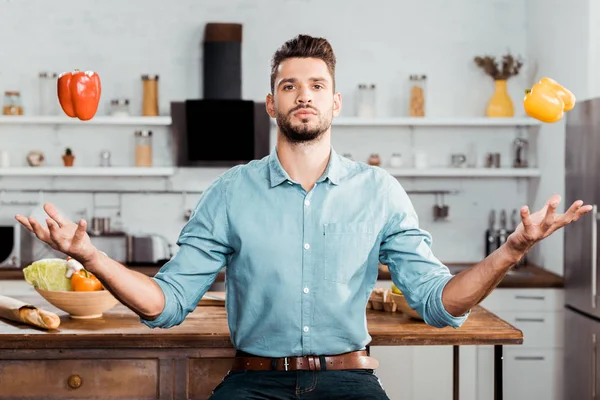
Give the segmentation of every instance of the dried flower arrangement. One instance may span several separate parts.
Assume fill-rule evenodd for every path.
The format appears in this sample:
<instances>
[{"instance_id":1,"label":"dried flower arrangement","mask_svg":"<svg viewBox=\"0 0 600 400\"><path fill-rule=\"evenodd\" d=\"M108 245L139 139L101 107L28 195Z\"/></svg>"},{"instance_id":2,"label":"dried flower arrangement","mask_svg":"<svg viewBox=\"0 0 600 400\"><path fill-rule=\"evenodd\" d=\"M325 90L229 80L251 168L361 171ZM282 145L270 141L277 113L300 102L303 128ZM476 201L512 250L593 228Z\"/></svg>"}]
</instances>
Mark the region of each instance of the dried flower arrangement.
<instances>
[{"instance_id":1,"label":"dried flower arrangement","mask_svg":"<svg viewBox=\"0 0 600 400\"><path fill-rule=\"evenodd\" d=\"M482 57L478 56L474 58L476 65L483 69L485 73L495 80L506 80L513 76L518 75L523 65L523 61L520 57L516 58L511 54L509 53L501 57L503 61L498 62L495 57L486 55Z\"/></svg>"}]
</instances>

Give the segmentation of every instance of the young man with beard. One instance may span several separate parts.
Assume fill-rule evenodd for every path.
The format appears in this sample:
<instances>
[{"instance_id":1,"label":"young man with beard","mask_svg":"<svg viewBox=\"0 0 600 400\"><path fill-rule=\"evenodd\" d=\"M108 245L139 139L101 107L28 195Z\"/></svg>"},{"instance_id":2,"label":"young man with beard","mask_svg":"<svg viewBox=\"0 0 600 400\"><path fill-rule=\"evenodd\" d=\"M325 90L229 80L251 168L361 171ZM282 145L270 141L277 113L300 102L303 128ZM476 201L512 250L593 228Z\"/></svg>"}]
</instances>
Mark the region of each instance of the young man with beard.
<instances>
[{"instance_id":1,"label":"young man with beard","mask_svg":"<svg viewBox=\"0 0 600 400\"><path fill-rule=\"evenodd\" d=\"M205 191L178 239L179 251L153 278L131 271L95 249L85 231L85 220L75 224L64 219L51 204L44 206L50 217L46 228L32 218L16 218L49 245L79 260L148 326L168 328L181 323L214 281L221 267L227 266L227 313L232 341L238 353L231 371L215 390L212 399L388 399L373 371L378 363L363 351L370 341L366 324L365 307L377 278L379 261L389 267L394 283L404 292L410 304L430 325L459 327L466 319L470 309L486 297L510 269L534 244L592 209L578 200L563 215L554 212L561 198L553 195L542 209L530 215L527 206L521 209L522 220L506 244L478 264L455 276L430 252L431 236L419 227L417 216L408 196L396 179L381 169L340 157L331 147L331 121L341 111L342 97L335 89L335 55L326 39L301 35L285 43L272 57L271 92L267 97L267 112L278 121L277 143L271 154L263 159L234 167L222 175Z\"/></svg>"}]
</instances>

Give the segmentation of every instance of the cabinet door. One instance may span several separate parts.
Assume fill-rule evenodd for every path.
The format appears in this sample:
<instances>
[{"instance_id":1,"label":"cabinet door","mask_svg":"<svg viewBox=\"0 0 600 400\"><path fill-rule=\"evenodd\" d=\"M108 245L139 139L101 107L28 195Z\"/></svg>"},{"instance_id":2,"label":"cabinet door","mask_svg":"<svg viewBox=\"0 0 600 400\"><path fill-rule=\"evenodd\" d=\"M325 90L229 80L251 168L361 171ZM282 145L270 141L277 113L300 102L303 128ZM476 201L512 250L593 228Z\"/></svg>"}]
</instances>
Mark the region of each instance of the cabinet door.
<instances>
[{"instance_id":1,"label":"cabinet door","mask_svg":"<svg viewBox=\"0 0 600 400\"><path fill-rule=\"evenodd\" d=\"M564 377L564 399L592 399L595 385L595 371L597 362L596 357L596 352L594 344L594 334L598 323L573 311L565 309L565 340Z\"/></svg>"},{"instance_id":2,"label":"cabinet door","mask_svg":"<svg viewBox=\"0 0 600 400\"><path fill-rule=\"evenodd\" d=\"M562 400L563 387L561 379L556 379L562 376L562 361L563 349L507 348L504 353L504 398L512 400L530 400L534 399L555 400Z\"/></svg>"}]
</instances>

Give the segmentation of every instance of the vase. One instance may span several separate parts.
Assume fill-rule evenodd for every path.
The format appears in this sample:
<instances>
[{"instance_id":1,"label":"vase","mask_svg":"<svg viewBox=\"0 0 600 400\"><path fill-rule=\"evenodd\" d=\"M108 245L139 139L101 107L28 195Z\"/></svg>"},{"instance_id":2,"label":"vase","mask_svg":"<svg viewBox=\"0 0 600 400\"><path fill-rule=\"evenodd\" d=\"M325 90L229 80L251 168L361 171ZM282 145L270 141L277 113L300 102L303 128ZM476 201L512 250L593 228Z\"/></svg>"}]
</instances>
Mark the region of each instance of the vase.
<instances>
[{"instance_id":1,"label":"vase","mask_svg":"<svg viewBox=\"0 0 600 400\"><path fill-rule=\"evenodd\" d=\"M494 93L489 101L487 105L486 112L487 117L514 117L514 106L509 94L507 90L507 80L495 80L495 89Z\"/></svg>"}]
</instances>

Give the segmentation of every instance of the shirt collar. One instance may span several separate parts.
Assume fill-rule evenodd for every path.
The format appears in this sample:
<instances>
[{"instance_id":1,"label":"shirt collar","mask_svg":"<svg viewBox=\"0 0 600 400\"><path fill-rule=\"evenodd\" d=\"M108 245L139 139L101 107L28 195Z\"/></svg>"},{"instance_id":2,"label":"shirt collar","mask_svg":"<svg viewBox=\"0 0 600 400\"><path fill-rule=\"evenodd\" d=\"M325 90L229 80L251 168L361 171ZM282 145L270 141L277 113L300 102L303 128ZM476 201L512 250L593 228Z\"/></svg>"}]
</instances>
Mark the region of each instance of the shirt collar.
<instances>
[{"instance_id":1,"label":"shirt collar","mask_svg":"<svg viewBox=\"0 0 600 400\"><path fill-rule=\"evenodd\" d=\"M277 148L274 146L269 157L269 170L271 187L277 186L286 181L294 182L290 177L281 164L277 154ZM319 184L327 179L334 185L338 185L340 177L342 174L343 165L337 152L332 148L331 149L330 157L326 169L323 174L318 180Z\"/></svg>"}]
</instances>

